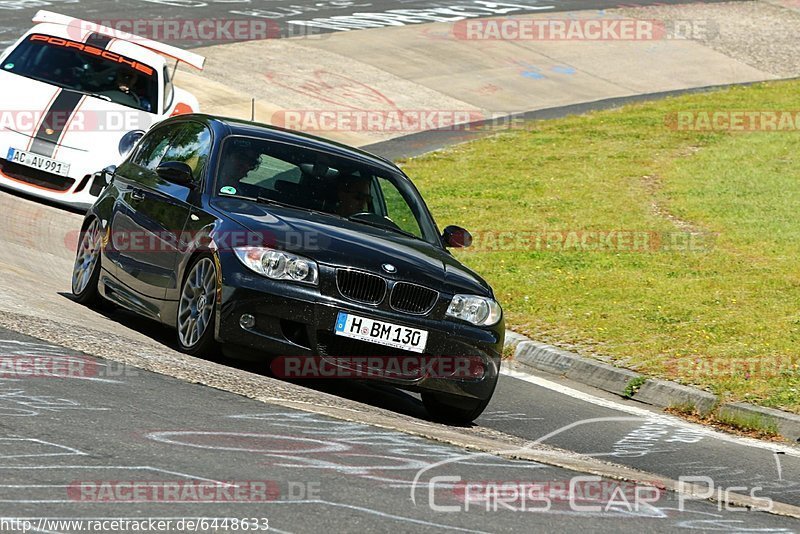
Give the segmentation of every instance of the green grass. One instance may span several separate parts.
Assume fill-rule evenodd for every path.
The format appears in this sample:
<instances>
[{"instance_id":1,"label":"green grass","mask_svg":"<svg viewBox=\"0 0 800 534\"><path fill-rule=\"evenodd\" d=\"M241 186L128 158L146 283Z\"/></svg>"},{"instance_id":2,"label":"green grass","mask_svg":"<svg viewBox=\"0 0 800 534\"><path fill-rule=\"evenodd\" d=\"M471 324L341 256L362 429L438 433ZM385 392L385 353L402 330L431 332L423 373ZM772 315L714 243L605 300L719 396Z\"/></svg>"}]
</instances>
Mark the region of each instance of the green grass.
<instances>
[{"instance_id":1,"label":"green grass","mask_svg":"<svg viewBox=\"0 0 800 534\"><path fill-rule=\"evenodd\" d=\"M624 397L632 398L647 381L647 377L640 376L630 380L630 381L626 386L624 393Z\"/></svg>"},{"instance_id":2,"label":"green grass","mask_svg":"<svg viewBox=\"0 0 800 534\"><path fill-rule=\"evenodd\" d=\"M652 375L705 387L729 400L744 400L800 413L800 375L798 355L800 326L800 132L679 132L666 126L669 114L689 110L800 110L800 82L780 82L675 98L586 115L540 122L401 163L405 171L416 181L441 226L458 223L476 233L477 249L456 252L458 258L487 278L505 309L507 324L512 330ZM615 230L695 237L695 246L641 251L560 249L542 243L515 250L492 250L488 232L514 232L518 235Z\"/></svg>"},{"instance_id":3,"label":"green grass","mask_svg":"<svg viewBox=\"0 0 800 534\"><path fill-rule=\"evenodd\" d=\"M774 420L755 414L743 414L721 411L716 414L715 420L721 423L746 432L755 432L765 437L773 437L779 435L779 430L777 424Z\"/></svg>"}]
</instances>

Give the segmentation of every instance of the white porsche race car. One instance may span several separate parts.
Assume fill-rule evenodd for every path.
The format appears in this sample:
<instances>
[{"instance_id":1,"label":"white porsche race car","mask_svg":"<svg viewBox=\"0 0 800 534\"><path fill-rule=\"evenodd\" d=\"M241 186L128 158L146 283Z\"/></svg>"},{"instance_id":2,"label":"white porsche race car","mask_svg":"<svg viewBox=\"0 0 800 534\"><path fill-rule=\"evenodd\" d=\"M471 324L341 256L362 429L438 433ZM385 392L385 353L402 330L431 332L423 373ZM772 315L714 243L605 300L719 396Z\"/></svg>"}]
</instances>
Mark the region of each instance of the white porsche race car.
<instances>
[{"instance_id":1,"label":"white porsche race car","mask_svg":"<svg viewBox=\"0 0 800 534\"><path fill-rule=\"evenodd\" d=\"M200 111L198 101L192 94L173 86L167 57L202 71L205 59L199 55L147 39L51 12L41 11L33 19L35 26L11 47L0 55L0 186L75 207L86 208L92 204L106 184L102 169L120 163L150 126L170 116Z\"/></svg>"}]
</instances>

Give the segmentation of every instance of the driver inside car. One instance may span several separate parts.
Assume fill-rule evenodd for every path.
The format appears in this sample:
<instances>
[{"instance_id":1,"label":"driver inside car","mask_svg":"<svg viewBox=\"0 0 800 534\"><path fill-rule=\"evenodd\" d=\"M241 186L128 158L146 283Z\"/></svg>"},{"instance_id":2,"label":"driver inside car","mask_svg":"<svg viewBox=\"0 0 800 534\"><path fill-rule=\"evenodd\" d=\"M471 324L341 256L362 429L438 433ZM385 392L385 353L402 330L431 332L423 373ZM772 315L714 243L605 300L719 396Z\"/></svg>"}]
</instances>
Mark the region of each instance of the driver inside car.
<instances>
[{"instance_id":1,"label":"driver inside car","mask_svg":"<svg viewBox=\"0 0 800 534\"><path fill-rule=\"evenodd\" d=\"M115 79L113 88L105 93L113 92L112 98L115 102L149 112L152 110L152 106L148 99L140 97L136 87L139 78L136 72L128 69L118 69L115 75Z\"/></svg>"},{"instance_id":2,"label":"driver inside car","mask_svg":"<svg viewBox=\"0 0 800 534\"><path fill-rule=\"evenodd\" d=\"M226 186L231 187L239 194L256 197L259 193L263 193L262 189L255 185L242 182L249 174L261 165L261 151L248 140L234 140L226 148L220 168L219 179L221 187Z\"/></svg>"},{"instance_id":3,"label":"driver inside car","mask_svg":"<svg viewBox=\"0 0 800 534\"><path fill-rule=\"evenodd\" d=\"M360 213L370 212L369 203L371 199L370 188L371 183L370 179L356 176L341 178L337 185L337 193L338 201L336 209L337 214L343 217L348 217Z\"/></svg>"}]
</instances>

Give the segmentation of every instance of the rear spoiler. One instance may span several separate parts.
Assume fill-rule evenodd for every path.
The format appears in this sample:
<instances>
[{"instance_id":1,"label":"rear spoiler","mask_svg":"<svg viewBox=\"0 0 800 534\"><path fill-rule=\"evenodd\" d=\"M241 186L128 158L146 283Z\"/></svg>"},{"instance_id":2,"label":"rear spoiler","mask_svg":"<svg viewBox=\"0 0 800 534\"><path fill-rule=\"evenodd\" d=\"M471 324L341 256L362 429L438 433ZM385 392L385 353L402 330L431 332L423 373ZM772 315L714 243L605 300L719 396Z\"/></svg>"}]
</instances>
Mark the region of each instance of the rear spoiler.
<instances>
[{"instance_id":1,"label":"rear spoiler","mask_svg":"<svg viewBox=\"0 0 800 534\"><path fill-rule=\"evenodd\" d=\"M204 70L205 57L173 46L161 43L145 38L79 19L43 10L40 10L31 21L35 23L49 23L74 27L83 31L87 30L110 37L129 42L187 64L199 70Z\"/></svg>"}]
</instances>

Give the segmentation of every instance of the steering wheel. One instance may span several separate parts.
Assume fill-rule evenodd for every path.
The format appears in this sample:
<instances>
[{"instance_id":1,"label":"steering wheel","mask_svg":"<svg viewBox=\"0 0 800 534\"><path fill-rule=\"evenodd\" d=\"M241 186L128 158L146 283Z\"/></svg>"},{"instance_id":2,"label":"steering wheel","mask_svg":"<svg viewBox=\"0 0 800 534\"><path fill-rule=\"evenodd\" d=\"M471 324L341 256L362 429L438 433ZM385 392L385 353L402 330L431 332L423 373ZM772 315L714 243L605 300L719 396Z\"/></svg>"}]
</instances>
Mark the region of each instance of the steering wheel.
<instances>
[{"instance_id":1,"label":"steering wheel","mask_svg":"<svg viewBox=\"0 0 800 534\"><path fill-rule=\"evenodd\" d=\"M82 82L84 78L86 73L86 69L81 66L75 66L69 69L70 74L74 77L75 80Z\"/></svg>"},{"instance_id":2,"label":"steering wheel","mask_svg":"<svg viewBox=\"0 0 800 534\"><path fill-rule=\"evenodd\" d=\"M131 91L127 92L125 92L119 89L116 89L116 92L120 93L126 96L127 97L129 97L135 101L135 105L138 109L142 107L141 100L137 94Z\"/></svg>"},{"instance_id":3,"label":"steering wheel","mask_svg":"<svg viewBox=\"0 0 800 534\"><path fill-rule=\"evenodd\" d=\"M132 92L128 92L127 95L130 96L134 98L136 102L136 106L140 108L142 107L142 105L140 97L136 94Z\"/></svg>"}]
</instances>

